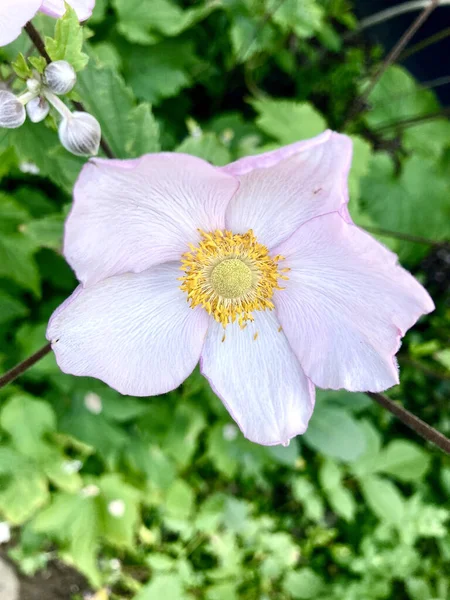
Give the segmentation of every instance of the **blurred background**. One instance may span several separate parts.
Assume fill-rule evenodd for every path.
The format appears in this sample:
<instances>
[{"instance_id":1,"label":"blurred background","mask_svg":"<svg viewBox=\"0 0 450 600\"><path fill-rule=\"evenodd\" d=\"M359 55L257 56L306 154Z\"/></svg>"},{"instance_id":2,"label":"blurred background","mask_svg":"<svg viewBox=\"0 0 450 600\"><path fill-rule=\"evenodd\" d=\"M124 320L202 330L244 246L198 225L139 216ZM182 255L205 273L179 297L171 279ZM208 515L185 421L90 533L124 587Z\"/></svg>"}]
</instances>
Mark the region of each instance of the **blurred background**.
<instances>
[{"instance_id":1,"label":"blurred background","mask_svg":"<svg viewBox=\"0 0 450 600\"><path fill-rule=\"evenodd\" d=\"M177 391L158 398L125 398L98 381L62 375L51 354L0 393L0 594L2 600L448 600L450 596L450 459L408 430L364 394L322 391L308 432L285 447L260 447L246 441L197 371ZM450 4L443 0L365 98L386 56L427 3L358 0L97 0L94 14L84 27L87 67L78 73L76 96L101 123L104 136L116 155L125 159L161 149L195 153L216 165L318 134L327 127L350 134L355 146L350 182L350 211L354 220L399 254L400 260L430 291L437 308L408 333L400 350L401 384L387 393L449 437L450 357L449 341L450 211ZM0 134L0 373L42 347L49 315L73 290L77 282L61 254L63 220L70 207L72 186L84 161L67 153L59 144L53 118ZM29 40L24 36L0 51L2 87L17 85L9 63L20 53L33 53ZM39 15L33 22L42 35L55 36L53 20Z\"/></svg>"}]
</instances>

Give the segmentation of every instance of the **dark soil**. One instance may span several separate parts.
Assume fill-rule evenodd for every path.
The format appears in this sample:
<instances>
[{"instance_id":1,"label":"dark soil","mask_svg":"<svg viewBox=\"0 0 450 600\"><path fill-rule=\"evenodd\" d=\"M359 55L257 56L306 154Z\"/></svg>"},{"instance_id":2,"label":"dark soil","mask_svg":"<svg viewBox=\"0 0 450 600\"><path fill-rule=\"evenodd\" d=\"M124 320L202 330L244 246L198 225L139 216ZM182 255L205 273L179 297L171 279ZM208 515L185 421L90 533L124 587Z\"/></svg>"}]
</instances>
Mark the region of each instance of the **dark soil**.
<instances>
[{"instance_id":1,"label":"dark soil","mask_svg":"<svg viewBox=\"0 0 450 600\"><path fill-rule=\"evenodd\" d=\"M20 573L15 566L8 558L6 549L0 548L0 557L14 567L20 582L20 593L19 600L71 600L76 593L81 596L89 591L89 587L84 577L72 568L57 561L54 561L48 564L45 570L40 571L33 576L26 576Z\"/></svg>"}]
</instances>

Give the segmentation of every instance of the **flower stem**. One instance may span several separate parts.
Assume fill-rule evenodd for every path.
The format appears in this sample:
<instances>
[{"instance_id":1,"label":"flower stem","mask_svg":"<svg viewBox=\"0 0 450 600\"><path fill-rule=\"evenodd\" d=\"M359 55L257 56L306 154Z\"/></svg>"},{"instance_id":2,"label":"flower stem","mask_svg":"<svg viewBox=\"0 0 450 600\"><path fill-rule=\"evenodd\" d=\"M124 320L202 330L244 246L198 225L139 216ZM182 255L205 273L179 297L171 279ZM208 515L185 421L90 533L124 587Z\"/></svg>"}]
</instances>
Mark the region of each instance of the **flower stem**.
<instances>
[{"instance_id":1,"label":"flower stem","mask_svg":"<svg viewBox=\"0 0 450 600\"><path fill-rule=\"evenodd\" d=\"M56 109L63 119L70 119L72 116L72 114L68 107L64 103L61 99L57 97L54 93L47 89L44 89L44 95L51 105Z\"/></svg>"},{"instance_id":2,"label":"flower stem","mask_svg":"<svg viewBox=\"0 0 450 600\"><path fill-rule=\"evenodd\" d=\"M357 116L362 112L366 110L367 102L373 90L387 69L395 62L402 51L414 35L419 29L439 3L439 0L431 0L415 20L408 28L388 54L381 65L372 77L363 94L355 100L343 125L343 129Z\"/></svg>"},{"instance_id":3,"label":"flower stem","mask_svg":"<svg viewBox=\"0 0 450 600\"><path fill-rule=\"evenodd\" d=\"M43 347L25 360L17 365L0 377L0 388L5 386L24 373L35 364L45 356L51 351L51 344L49 343Z\"/></svg>"},{"instance_id":4,"label":"flower stem","mask_svg":"<svg viewBox=\"0 0 450 600\"><path fill-rule=\"evenodd\" d=\"M401 406L391 400L385 395L378 393L366 392L367 395L398 418L401 422L414 431L425 440L434 444L444 452L450 455L450 439L445 436L441 433Z\"/></svg>"},{"instance_id":5,"label":"flower stem","mask_svg":"<svg viewBox=\"0 0 450 600\"><path fill-rule=\"evenodd\" d=\"M45 59L49 65L52 61L46 50L44 42L39 32L30 21L26 24L24 28L30 39L38 51ZM115 158L115 156L107 141L106 141L102 135L100 143L101 147L108 158ZM75 107L80 111L87 112L84 107L80 102L74 102Z\"/></svg>"}]
</instances>

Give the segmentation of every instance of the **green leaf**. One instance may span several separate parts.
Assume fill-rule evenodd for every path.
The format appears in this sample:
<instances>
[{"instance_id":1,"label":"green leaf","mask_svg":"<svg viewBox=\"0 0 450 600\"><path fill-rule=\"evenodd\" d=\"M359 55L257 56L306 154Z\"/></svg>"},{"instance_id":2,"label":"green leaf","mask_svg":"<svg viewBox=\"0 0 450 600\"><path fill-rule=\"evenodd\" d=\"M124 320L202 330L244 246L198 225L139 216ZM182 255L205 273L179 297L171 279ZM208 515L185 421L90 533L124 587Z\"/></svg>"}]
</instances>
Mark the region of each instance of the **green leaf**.
<instances>
[{"instance_id":1,"label":"green leaf","mask_svg":"<svg viewBox=\"0 0 450 600\"><path fill-rule=\"evenodd\" d=\"M175 36L205 17L220 5L218 1L206 2L200 6L184 10L171 0L152 0L151 10L140 0L114 0L114 6L118 15L118 28L121 34L130 41L140 44L153 44L158 41L160 34L167 36Z\"/></svg>"},{"instance_id":2,"label":"green leaf","mask_svg":"<svg viewBox=\"0 0 450 600\"><path fill-rule=\"evenodd\" d=\"M394 440L380 453L378 461L378 471L392 476L405 482L421 480L425 475L430 464L430 458L429 454L417 445L411 442L404 440Z\"/></svg>"},{"instance_id":3,"label":"green leaf","mask_svg":"<svg viewBox=\"0 0 450 600\"><path fill-rule=\"evenodd\" d=\"M9 236L5 235L0 237L0 277L6 277L11 279L25 289L31 290L37 297L40 293L40 286L39 273L33 256L35 252L36 248L23 234L14 234Z\"/></svg>"},{"instance_id":4,"label":"green leaf","mask_svg":"<svg viewBox=\"0 0 450 600\"><path fill-rule=\"evenodd\" d=\"M47 66L47 62L45 58L41 56L32 56L28 58L29 63L39 72L37 73L43 74L44 71L46 66Z\"/></svg>"},{"instance_id":5,"label":"green leaf","mask_svg":"<svg viewBox=\"0 0 450 600\"><path fill-rule=\"evenodd\" d=\"M292 571L287 574L283 581L283 590L293 598L302 600L317 599L323 590L324 586L324 582L322 578L311 569L306 567L297 571Z\"/></svg>"},{"instance_id":6,"label":"green leaf","mask_svg":"<svg viewBox=\"0 0 450 600\"><path fill-rule=\"evenodd\" d=\"M213 164L218 166L222 166L232 161L231 159L230 153L226 146L219 139L215 133L207 132L194 136L190 136L183 141L176 149L176 152L181 152L194 155L204 159Z\"/></svg>"},{"instance_id":7,"label":"green leaf","mask_svg":"<svg viewBox=\"0 0 450 600\"><path fill-rule=\"evenodd\" d=\"M36 532L49 534L67 545L67 551L76 567L89 578L94 586L100 586L100 577L97 565L96 556L98 547L99 523L98 505L95 497L86 496L82 494L73 495L60 493L53 496L51 505L40 513L33 522L33 528Z\"/></svg>"},{"instance_id":8,"label":"green leaf","mask_svg":"<svg viewBox=\"0 0 450 600\"><path fill-rule=\"evenodd\" d=\"M5 446L0 446L0 474L7 475L6 481L2 481L0 492L0 511L11 524L18 525L29 519L48 499L48 489L46 480L31 461L17 452L12 448Z\"/></svg>"},{"instance_id":9,"label":"green leaf","mask_svg":"<svg viewBox=\"0 0 450 600\"><path fill-rule=\"evenodd\" d=\"M250 102L259 115L256 119L257 126L268 135L274 138L282 144L287 144L312 137L322 132L326 129L326 123L323 117L310 104L305 102L301 103L289 100L268 99L253 100Z\"/></svg>"},{"instance_id":10,"label":"green leaf","mask_svg":"<svg viewBox=\"0 0 450 600\"><path fill-rule=\"evenodd\" d=\"M160 598L166 600L188 600L188 596L184 594L182 582L179 576L175 574L161 574L153 577L150 583L144 586L135 597L134 600L155 600Z\"/></svg>"},{"instance_id":11,"label":"green leaf","mask_svg":"<svg viewBox=\"0 0 450 600\"><path fill-rule=\"evenodd\" d=\"M21 227L21 232L35 244L36 246L49 248L58 251L62 248L62 244L64 221L64 215L60 214L53 214L39 219L30 221Z\"/></svg>"},{"instance_id":12,"label":"green leaf","mask_svg":"<svg viewBox=\"0 0 450 600\"><path fill-rule=\"evenodd\" d=\"M385 521L389 523L396 524L400 523L404 513L404 500L397 487L392 482L374 475L365 477L360 481L362 492L366 502L371 509L380 520Z\"/></svg>"},{"instance_id":13,"label":"green leaf","mask_svg":"<svg viewBox=\"0 0 450 600\"><path fill-rule=\"evenodd\" d=\"M200 434L206 424L203 412L192 405L188 404L178 404L174 413L172 421L163 443L164 451L175 460L176 463L182 468L188 465L197 447L197 441Z\"/></svg>"},{"instance_id":14,"label":"green leaf","mask_svg":"<svg viewBox=\"0 0 450 600\"><path fill-rule=\"evenodd\" d=\"M102 534L109 543L115 546L133 549L134 538L139 519L139 503L141 494L140 491L124 482L120 475L116 474L113 474L104 476L97 482L101 492L99 498L100 508L101 528Z\"/></svg>"},{"instance_id":15,"label":"green leaf","mask_svg":"<svg viewBox=\"0 0 450 600\"><path fill-rule=\"evenodd\" d=\"M159 134L159 126L154 117L151 109L151 105L147 103L143 103L131 110L128 117L129 125L129 137L126 145L127 155L130 157L138 157L148 153L160 151Z\"/></svg>"},{"instance_id":16,"label":"green leaf","mask_svg":"<svg viewBox=\"0 0 450 600\"><path fill-rule=\"evenodd\" d=\"M0 424L3 429L8 432L11 437L13 445L22 453L28 456L33 457L42 450L46 446L42 439L45 434L55 430L56 426L55 416L48 403L34 399L23 394L12 397L2 409L0 415Z\"/></svg>"},{"instance_id":17,"label":"green leaf","mask_svg":"<svg viewBox=\"0 0 450 600\"><path fill-rule=\"evenodd\" d=\"M83 104L87 111L96 117L101 126L103 136L109 144L114 154L120 158L127 158L127 148L130 132L127 118L134 105L133 95L120 76L108 68L91 65L89 69L82 72L78 77L78 90L83 100Z\"/></svg>"},{"instance_id":18,"label":"green leaf","mask_svg":"<svg viewBox=\"0 0 450 600\"><path fill-rule=\"evenodd\" d=\"M316 0L303 0L301 3L296 0L286 0L281 3L277 0L270 0L267 4L267 10L269 14L273 14L273 19L279 26L284 33L294 32L300 38L307 38L312 36L321 29L324 15L324 10Z\"/></svg>"},{"instance_id":19,"label":"green leaf","mask_svg":"<svg viewBox=\"0 0 450 600\"><path fill-rule=\"evenodd\" d=\"M362 181L362 199L369 215L377 226L391 231L426 237L437 241L448 237L448 220L450 213L450 198L447 178L432 159L416 156L405 159L400 176L396 175L393 162L388 154L376 153L373 157L369 173ZM418 260L428 251L426 246L405 241L399 243L399 255L402 260ZM434 210L428 210L423 203L425 197ZM433 185L428 184L432 181Z\"/></svg>"},{"instance_id":20,"label":"green leaf","mask_svg":"<svg viewBox=\"0 0 450 600\"><path fill-rule=\"evenodd\" d=\"M185 520L189 518L193 509L195 497L194 493L191 487L181 479L174 482L167 492L164 505L164 510L168 517L178 519Z\"/></svg>"},{"instance_id":21,"label":"green leaf","mask_svg":"<svg viewBox=\"0 0 450 600\"><path fill-rule=\"evenodd\" d=\"M306 432L303 437L304 441L311 447L325 455L347 461L354 461L364 452L366 443L364 434L359 422L343 409L323 404L318 404Z\"/></svg>"},{"instance_id":22,"label":"green leaf","mask_svg":"<svg viewBox=\"0 0 450 600\"><path fill-rule=\"evenodd\" d=\"M356 502L351 492L342 485L342 470L337 464L327 459L323 464L319 472L319 479L322 487L325 491L329 503L335 513L348 521L353 521L356 510Z\"/></svg>"},{"instance_id":23,"label":"green leaf","mask_svg":"<svg viewBox=\"0 0 450 600\"><path fill-rule=\"evenodd\" d=\"M325 507L323 501L310 481L304 477L298 477L293 481L292 486L293 497L300 503L303 505L306 517L311 520L317 522L322 521L325 511Z\"/></svg>"},{"instance_id":24,"label":"green leaf","mask_svg":"<svg viewBox=\"0 0 450 600\"><path fill-rule=\"evenodd\" d=\"M46 37L45 42L47 52L53 61L64 60L70 63L76 71L81 71L87 65L89 58L86 54L82 52L83 40L83 29L79 22L77 15L74 9L67 5L64 16L57 20L55 30L55 38Z\"/></svg>"},{"instance_id":25,"label":"green leaf","mask_svg":"<svg viewBox=\"0 0 450 600\"><path fill-rule=\"evenodd\" d=\"M128 81L137 97L154 105L158 104L163 99L177 95L183 88L191 86L193 82L192 72L195 67L200 68L200 62L195 54L192 40L166 40L154 46L148 48L130 47L128 57Z\"/></svg>"},{"instance_id":26,"label":"green leaf","mask_svg":"<svg viewBox=\"0 0 450 600\"><path fill-rule=\"evenodd\" d=\"M28 64L27 60L21 52L16 59L11 65L14 71L18 77L25 80L33 77L33 74Z\"/></svg>"},{"instance_id":27,"label":"green leaf","mask_svg":"<svg viewBox=\"0 0 450 600\"><path fill-rule=\"evenodd\" d=\"M29 310L27 306L23 304L20 300L6 293L2 290L0 290L0 325L19 318L27 316Z\"/></svg>"}]
</instances>

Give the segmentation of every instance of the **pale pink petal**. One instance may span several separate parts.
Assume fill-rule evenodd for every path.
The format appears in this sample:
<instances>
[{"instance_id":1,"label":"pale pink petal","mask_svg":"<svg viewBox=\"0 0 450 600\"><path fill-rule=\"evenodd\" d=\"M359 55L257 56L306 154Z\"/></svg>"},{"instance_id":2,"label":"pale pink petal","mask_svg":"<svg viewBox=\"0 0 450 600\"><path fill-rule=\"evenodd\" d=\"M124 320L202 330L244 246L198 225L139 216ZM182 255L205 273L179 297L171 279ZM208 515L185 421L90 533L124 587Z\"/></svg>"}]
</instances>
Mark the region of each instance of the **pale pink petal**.
<instances>
[{"instance_id":1,"label":"pale pink petal","mask_svg":"<svg viewBox=\"0 0 450 600\"><path fill-rule=\"evenodd\" d=\"M344 210L348 201L347 178L351 162L352 146L350 137L327 131L311 140L297 143L269 153L242 159L223 168L227 172L237 176L240 182L239 190L231 201L227 211L227 227L237 234L252 229L260 242L268 247L272 248L287 238L302 224L314 217L334 211Z\"/></svg>"},{"instance_id":2,"label":"pale pink petal","mask_svg":"<svg viewBox=\"0 0 450 600\"><path fill-rule=\"evenodd\" d=\"M292 348L309 378L319 387L336 389L343 388L353 391L381 391L399 382L395 355L399 348L400 339L422 314L431 312L434 308L433 302L423 287L405 270L396 263L394 255L366 233L334 213L310 220L275 250L286 258L282 265L290 268L289 280L284 283L286 289L276 293L274 298L278 317Z\"/></svg>"},{"instance_id":3,"label":"pale pink petal","mask_svg":"<svg viewBox=\"0 0 450 600\"><path fill-rule=\"evenodd\" d=\"M112 277L88 288L79 287L69 299L55 311L48 326L47 337L51 342L58 364L63 372L75 375L96 377L122 393L137 396L155 395L165 393L177 387L191 373L198 361L210 318L202 308L191 309L179 287L179 264L169 263L139 274L128 274Z\"/></svg>"},{"instance_id":4,"label":"pale pink petal","mask_svg":"<svg viewBox=\"0 0 450 600\"><path fill-rule=\"evenodd\" d=\"M4 46L12 42L20 35L22 27L31 19L32 19L38 10L41 4L41 0L0 0L0 46Z\"/></svg>"},{"instance_id":5,"label":"pale pink petal","mask_svg":"<svg viewBox=\"0 0 450 600\"><path fill-rule=\"evenodd\" d=\"M210 325L200 361L202 374L208 379L214 391L222 400L231 415L247 438L254 442L265 445L287 444L292 437L305 432L314 407L314 387L305 375L299 363L291 350L283 332L279 331L279 324L274 314L268 311L255 313L255 323L249 323L243 331L236 323L227 326L226 330L215 321Z\"/></svg>"},{"instance_id":6,"label":"pale pink petal","mask_svg":"<svg viewBox=\"0 0 450 600\"><path fill-rule=\"evenodd\" d=\"M92 284L106 277L127 272L140 272L156 264L173 260L180 260L181 255L189 249L187 244L199 241L198 227L207 231L224 228L226 207L238 186L237 180L199 158L182 154L159 153L147 155L135 160L115 160L93 159L83 169L74 190L74 205L66 223L64 253L82 284Z\"/></svg>"},{"instance_id":7,"label":"pale pink petal","mask_svg":"<svg viewBox=\"0 0 450 600\"><path fill-rule=\"evenodd\" d=\"M67 4L74 8L80 21L83 21L87 19L91 16L95 4L95 0L66 0ZM65 11L65 0L43 0L42 4L41 11L55 18L58 18L64 15Z\"/></svg>"}]
</instances>

